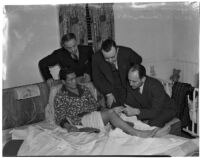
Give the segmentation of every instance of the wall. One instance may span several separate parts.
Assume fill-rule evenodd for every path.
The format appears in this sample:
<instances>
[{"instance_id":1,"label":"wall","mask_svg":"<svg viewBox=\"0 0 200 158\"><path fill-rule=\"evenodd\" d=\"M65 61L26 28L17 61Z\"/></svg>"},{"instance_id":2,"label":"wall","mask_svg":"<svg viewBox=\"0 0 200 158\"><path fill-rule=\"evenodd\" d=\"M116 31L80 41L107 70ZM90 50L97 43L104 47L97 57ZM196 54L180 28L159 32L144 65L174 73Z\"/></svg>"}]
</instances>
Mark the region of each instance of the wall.
<instances>
[{"instance_id":1,"label":"wall","mask_svg":"<svg viewBox=\"0 0 200 158\"><path fill-rule=\"evenodd\" d=\"M175 10L173 16L173 37L174 41L173 50L175 65L176 68L181 69L181 76L180 80L184 82L190 83L194 86L197 86L196 79L197 81L196 75L199 71L199 41L199 12L189 5L188 7L183 7L178 10Z\"/></svg>"},{"instance_id":2,"label":"wall","mask_svg":"<svg viewBox=\"0 0 200 158\"><path fill-rule=\"evenodd\" d=\"M199 17L198 12L193 9L189 4L183 3L142 3L142 5L122 4L114 4L115 24L115 28L116 42L121 45L129 46L143 57L143 63L147 70L147 74L150 74L150 68L153 64L156 74L156 77L168 80L172 73L173 68L181 69L182 70L180 81L191 83L194 85L194 76L198 71L198 41L199 43L198 35L199 37L198 30L199 24L198 17Z\"/></svg>"},{"instance_id":3,"label":"wall","mask_svg":"<svg viewBox=\"0 0 200 158\"><path fill-rule=\"evenodd\" d=\"M194 75L198 70L198 20L198 14L194 14L194 10L188 8L188 6L185 6L184 13L182 9L184 5L181 3L148 3L152 5L149 5L132 6L131 4L123 4L118 3L114 4L115 26L115 35L117 44L118 44L130 47L140 54L143 58L143 63L147 69L148 75L150 71L150 66L154 66L157 78L168 80L174 67L182 69L181 81L192 83L194 82ZM43 81L38 68L38 61L59 47L59 38L58 11L56 5L41 5L37 6L6 6L5 12L8 22L7 28L8 32L4 31L4 36L7 37L5 43L3 57L4 70L3 77L3 89L13 87L41 82ZM59 67L51 68L54 78L58 78L57 76Z\"/></svg>"},{"instance_id":4,"label":"wall","mask_svg":"<svg viewBox=\"0 0 200 158\"><path fill-rule=\"evenodd\" d=\"M131 47L134 50L140 54L143 58L143 63L145 66L149 75L150 71L150 66L154 65L156 76L163 79L169 79L169 75L171 74L172 64L172 56L173 54L172 49L173 43L172 38L173 19L172 12L162 9L162 6L156 7L157 6L152 6L141 8L134 6L130 4L124 5L126 4L114 4L115 22L115 26L116 42L119 44Z\"/></svg>"},{"instance_id":5,"label":"wall","mask_svg":"<svg viewBox=\"0 0 200 158\"><path fill-rule=\"evenodd\" d=\"M5 6L5 15L8 23L6 27L7 31L5 30L4 34L6 43L4 47L3 58L4 69L3 78L3 88L14 87L33 83L42 82L43 80L40 74L38 67L38 61L45 56L49 54L54 50L59 47L59 32L58 25L57 10L56 6L52 5L42 5L36 6L32 5L26 6L12 6ZM55 67L52 71L54 71Z\"/></svg>"}]
</instances>

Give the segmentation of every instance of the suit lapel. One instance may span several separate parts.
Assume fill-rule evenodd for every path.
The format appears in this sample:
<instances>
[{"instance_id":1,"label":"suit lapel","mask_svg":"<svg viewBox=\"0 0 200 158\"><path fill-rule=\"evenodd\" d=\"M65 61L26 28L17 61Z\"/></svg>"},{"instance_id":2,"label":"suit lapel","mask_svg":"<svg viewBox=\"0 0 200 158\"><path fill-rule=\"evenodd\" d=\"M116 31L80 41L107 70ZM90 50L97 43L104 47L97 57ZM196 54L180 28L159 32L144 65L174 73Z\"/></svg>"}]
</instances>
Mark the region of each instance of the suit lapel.
<instances>
[{"instance_id":1,"label":"suit lapel","mask_svg":"<svg viewBox=\"0 0 200 158\"><path fill-rule=\"evenodd\" d=\"M134 94L135 99L140 103L142 107L148 107L147 97L148 97L147 93L149 92L147 92L148 86L148 81L146 80L144 84L142 94L138 91L135 91Z\"/></svg>"},{"instance_id":2,"label":"suit lapel","mask_svg":"<svg viewBox=\"0 0 200 158\"><path fill-rule=\"evenodd\" d=\"M110 67L109 63L106 62L102 54L102 52L100 52L100 55L99 53L102 63L100 66L101 68L102 73L103 71L105 78L111 83L109 84L113 84L113 75L111 65Z\"/></svg>"},{"instance_id":3,"label":"suit lapel","mask_svg":"<svg viewBox=\"0 0 200 158\"><path fill-rule=\"evenodd\" d=\"M127 77L126 70L126 63L122 63L124 62L120 59L122 59L121 54L122 56L122 52L120 52L120 47L118 47L118 53L117 60L118 68L120 76L122 82L123 83L121 84L126 86L126 75Z\"/></svg>"}]
</instances>

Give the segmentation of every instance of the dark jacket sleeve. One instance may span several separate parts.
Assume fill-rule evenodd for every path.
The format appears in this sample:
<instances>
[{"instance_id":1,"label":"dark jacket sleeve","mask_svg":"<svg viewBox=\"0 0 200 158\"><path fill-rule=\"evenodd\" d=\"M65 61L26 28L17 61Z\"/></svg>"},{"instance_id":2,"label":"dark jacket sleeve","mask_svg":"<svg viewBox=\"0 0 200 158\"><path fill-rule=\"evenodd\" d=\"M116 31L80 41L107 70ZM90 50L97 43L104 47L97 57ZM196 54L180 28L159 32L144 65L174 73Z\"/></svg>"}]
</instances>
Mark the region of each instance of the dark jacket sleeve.
<instances>
[{"instance_id":1,"label":"dark jacket sleeve","mask_svg":"<svg viewBox=\"0 0 200 158\"><path fill-rule=\"evenodd\" d=\"M140 114L138 116L139 119L152 119L156 117L160 112L163 108L165 104L165 93L163 88L161 84L156 84L152 86L152 91L150 92L152 92L151 96L152 98L151 102L152 104L151 108L147 109L146 108L144 109L140 109Z\"/></svg>"},{"instance_id":2,"label":"dark jacket sleeve","mask_svg":"<svg viewBox=\"0 0 200 158\"><path fill-rule=\"evenodd\" d=\"M94 54L92 47L89 47L88 56L88 62L86 68L86 73L88 73L91 77L92 79L92 57Z\"/></svg>"},{"instance_id":3,"label":"dark jacket sleeve","mask_svg":"<svg viewBox=\"0 0 200 158\"><path fill-rule=\"evenodd\" d=\"M98 59L96 57L98 56L93 56L92 61L92 72L93 80L95 87L97 87L98 90L104 95L109 94L107 93L112 93L112 88L111 84L109 84L104 75L101 71L99 65Z\"/></svg>"},{"instance_id":4,"label":"dark jacket sleeve","mask_svg":"<svg viewBox=\"0 0 200 158\"><path fill-rule=\"evenodd\" d=\"M39 61L39 67L41 74L45 81L49 79L49 78L53 78L50 72L49 67L54 66L57 64L58 64L59 56L59 54L58 53L54 51L53 53L45 57Z\"/></svg>"},{"instance_id":5,"label":"dark jacket sleeve","mask_svg":"<svg viewBox=\"0 0 200 158\"><path fill-rule=\"evenodd\" d=\"M132 64L141 64L142 62L142 57L134 51L131 49L129 49L130 54L129 52L130 56L130 60Z\"/></svg>"}]
</instances>

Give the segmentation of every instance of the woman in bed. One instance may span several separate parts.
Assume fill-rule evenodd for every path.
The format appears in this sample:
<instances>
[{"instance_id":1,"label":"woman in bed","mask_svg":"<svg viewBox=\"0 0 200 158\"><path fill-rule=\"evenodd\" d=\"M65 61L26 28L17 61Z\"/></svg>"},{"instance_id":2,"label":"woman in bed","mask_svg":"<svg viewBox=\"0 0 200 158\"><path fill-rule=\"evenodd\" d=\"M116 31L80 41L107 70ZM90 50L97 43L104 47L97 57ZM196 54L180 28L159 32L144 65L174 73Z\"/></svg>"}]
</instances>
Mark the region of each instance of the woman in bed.
<instances>
[{"instance_id":1,"label":"woman in bed","mask_svg":"<svg viewBox=\"0 0 200 158\"><path fill-rule=\"evenodd\" d=\"M81 131L75 125L81 125L84 127L91 127L91 129L98 129L102 131L106 129L103 127L109 123L113 126L121 129L128 134L141 137L145 137L162 136L168 134L170 127L168 126L161 128L157 128L153 130L147 130L143 131L135 129L135 128L126 122L122 120L116 112L122 109L104 109L102 110L100 105L95 99L92 95L90 91L86 86L82 86L77 84L76 75L72 70L68 69L61 69L59 75L63 83L62 87L58 93L56 94L54 102L55 114L56 123L72 131Z\"/></svg>"}]
</instances>

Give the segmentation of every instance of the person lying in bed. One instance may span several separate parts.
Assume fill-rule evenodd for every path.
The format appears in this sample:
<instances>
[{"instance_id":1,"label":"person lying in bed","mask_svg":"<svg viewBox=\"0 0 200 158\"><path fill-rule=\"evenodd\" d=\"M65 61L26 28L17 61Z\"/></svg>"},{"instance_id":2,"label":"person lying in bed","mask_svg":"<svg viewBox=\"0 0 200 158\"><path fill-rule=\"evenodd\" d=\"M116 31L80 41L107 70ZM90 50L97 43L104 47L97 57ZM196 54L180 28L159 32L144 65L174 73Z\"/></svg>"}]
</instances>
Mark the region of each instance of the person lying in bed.
<instances>
[{"instance_id":1,"label":"person lying in bed","mask_svg":"<svg viewBox=\"0 0 200 158\"><path fill-rule=\"evenodd\" d=\"M76 74L72 70L68 69L61 69L59 75L61 80L63 84L59 92L56 94L54 102L55 114L55 119L57 124L67 128L72 130L70 131L76 131L76 125L81 125L84 127L91 127L94 129L104 130L104 125L110 122L112 126L117 127L121 129L128 134L141 137L149 137L166 135L170 129L167 127L161 128L157 128L153 130L149 130L143 131L135 129L127 123L121 119L115 111L120 109L106 109L100 110L101 106L95 99L87 87L82 85L78 85L76 79Z\"/></svg>"}]
</instances>

